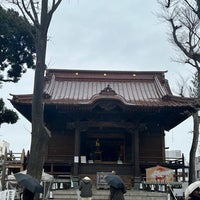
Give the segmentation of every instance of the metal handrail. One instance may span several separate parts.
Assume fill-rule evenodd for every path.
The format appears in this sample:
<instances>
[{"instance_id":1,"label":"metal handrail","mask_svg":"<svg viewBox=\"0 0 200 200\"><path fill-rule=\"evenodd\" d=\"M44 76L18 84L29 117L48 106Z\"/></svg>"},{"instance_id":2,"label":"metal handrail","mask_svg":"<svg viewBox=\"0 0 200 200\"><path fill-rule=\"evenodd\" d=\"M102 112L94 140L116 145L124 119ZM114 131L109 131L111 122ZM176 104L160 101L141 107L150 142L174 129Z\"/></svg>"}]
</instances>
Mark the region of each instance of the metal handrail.
<instances>
[{"instance_id":1,"label":"metal handrail","mask_svg":"<svg viewBox=\"0 0 200 200\"><path fill-rule=\"evenodd\" d=\"M168 183L167 182L167 186L170 191L170 193L174 200L177 200L176 196L174 194L170 184Z\"/></svg>"}]
</instances>

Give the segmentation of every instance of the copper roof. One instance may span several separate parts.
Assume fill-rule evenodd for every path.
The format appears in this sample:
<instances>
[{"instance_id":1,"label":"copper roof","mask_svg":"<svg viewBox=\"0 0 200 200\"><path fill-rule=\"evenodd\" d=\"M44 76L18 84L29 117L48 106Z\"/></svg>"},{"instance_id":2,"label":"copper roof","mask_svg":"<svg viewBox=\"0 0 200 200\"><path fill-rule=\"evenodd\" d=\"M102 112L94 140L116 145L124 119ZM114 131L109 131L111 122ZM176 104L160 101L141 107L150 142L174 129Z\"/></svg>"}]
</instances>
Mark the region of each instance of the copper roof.
<instances>
[{"instance_id":1,"label":"copper roof","mask_svg":"<svg viewBox=\"0 0 200 200\"><path fill-rule=\"evenodd\" d=\"M167 81L164 76L166 72L160 71L146 71L142 72L130 71L98 71L76 70L62 70L48 69L46 75L45 79L44 96L44 101L46 104L81 105L90 104L100 99L113 99L121 101L124 105L141 106L183 106L190 105L193 101L193 99L173 96ZM14 95L13 99L16 104L18 102L27 104L31 102L32 95Z\"/></svg>"},{"instance_id":2,"label":"copper roof","mask_svg":"<svg viewBox=\"0 0 200 200\"><path fill-rule=\"evenodd\" d=\"M46 103L67 104L90 104L95 101L99 99L114 99L119 100L126 105L156 106L180 106L186 103L190 103L190 101L183 101L183 98L173 96L167 81L164 76L165 72L151 71L146 72L110 71L97 71L75 70L47 70L46 81L44 92L45 99Z\"/></svg>"}]
</instances>

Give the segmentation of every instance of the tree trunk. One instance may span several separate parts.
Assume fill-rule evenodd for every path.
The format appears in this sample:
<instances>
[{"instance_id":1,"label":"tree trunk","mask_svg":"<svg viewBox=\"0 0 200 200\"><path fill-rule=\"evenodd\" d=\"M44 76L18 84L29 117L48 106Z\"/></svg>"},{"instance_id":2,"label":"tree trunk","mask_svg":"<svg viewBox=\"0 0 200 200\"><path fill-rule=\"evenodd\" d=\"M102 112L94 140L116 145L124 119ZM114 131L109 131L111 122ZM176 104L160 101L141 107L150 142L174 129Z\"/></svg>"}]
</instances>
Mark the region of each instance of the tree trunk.
<instances>
[{"instance_id":1,"label":"tree trunk","mask_svg":"<svg viewBox=\"0 0 200 200\"><path fill-rule=\"evenodd\" d=\"M191 148L190 152L189 165L190 163L189 176L189 184L190 184L195 181L196 181L195 170L195 160L196 152L198 144L199 134L199 119L198 112L197 112L192 115L193 119L193 125L194 123L193 132L193 139Z\"/></svg>"},{"instance_id":2,"label":"tree trunk","mask_svg":"<svg viewBox=\"0 0 200 200\"><path fill-rule=\"evenodd\" d=\"M27 173L39 180L41 180L42 171L43 171L44 160L48 142L49 137L44 126L43 112L44 110L43 98L44 76L45 71L46 67L45 62L46 55L47 35L47 30L48 25L45 24L45 16L47 12L47 8L48 2L47 0L43 0L42 3L42 10L41 21L41 25L40 27L36 29L36 54L37 56L36 61L35 78L34 83L34 87L32 103L32 136L31 143L30 156L28 162Z\"/></svg>"},{"instance_id":3,"label":"tree trunk","mask_svg":"<svg viewBox=\"0 0 200 200\"><path fill-rule=\"evenodd\" d=\"M45 62L46 60L47 36L48 30L53 14L61 2L63 0L43 0L39 2L22 0L13 1L13 4L18 6L19 10L21 10L23 14L27 21L29 20L33 23L35 30L36 34L35 38L36 58L36 63L34 84L34 88L32 102L32 134L30 151L30 155L28 160L27 173L34 177L40 181L41 179L46 151L48 143L50 137L50 133L44 124L44 110L43 97L44 81L44 77L46 66ZM41 3L41 7L36 6ZM28 1L30 5L26 6ZM37 195L35 199L38 199L38 195Z\"/></svg>"}]
</instances>

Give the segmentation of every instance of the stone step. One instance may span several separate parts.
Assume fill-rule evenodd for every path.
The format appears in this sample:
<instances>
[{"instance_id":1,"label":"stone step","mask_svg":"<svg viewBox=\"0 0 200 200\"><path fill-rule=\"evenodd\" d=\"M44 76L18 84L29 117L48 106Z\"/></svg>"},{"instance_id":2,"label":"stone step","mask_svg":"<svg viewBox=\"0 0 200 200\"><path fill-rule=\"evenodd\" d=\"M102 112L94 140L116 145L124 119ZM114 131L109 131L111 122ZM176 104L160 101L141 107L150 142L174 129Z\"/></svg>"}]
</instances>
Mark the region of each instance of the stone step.
<instances>
[{"instance_id":1,"label":"stone step","mask_svg":"<svg viewBox=\"0 0 200 200\"><path fill-rule=\"evenodd\" d=\"M157 192L153 192L141 191L130 189L132 190L127 190L127 193L124 195L125 199L126 200L133 200L131 199L138 200L166 200L167 198L167 194L165 193ZM66 190L57 190L53 191L53 196L52 196L54 200L77 200L78 195L79 191L75 189L70 189ZM93 189L93 200L108 200L109 198L109 190L99 190Z\"/></svg>"}]
</instances>

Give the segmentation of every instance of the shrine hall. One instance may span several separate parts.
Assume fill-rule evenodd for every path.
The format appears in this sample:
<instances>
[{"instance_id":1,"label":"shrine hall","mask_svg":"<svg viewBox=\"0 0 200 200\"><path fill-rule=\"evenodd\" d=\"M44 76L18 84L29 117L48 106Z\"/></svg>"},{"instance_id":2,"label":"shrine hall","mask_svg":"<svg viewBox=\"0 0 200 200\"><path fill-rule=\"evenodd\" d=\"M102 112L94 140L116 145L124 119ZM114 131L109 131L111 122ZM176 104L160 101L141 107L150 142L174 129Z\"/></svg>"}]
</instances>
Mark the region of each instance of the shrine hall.
<instances>
[{"instance_id":1,"label":"shrine hall","mask_svg":"<svg viewBox=\"0 0 200 200\"><path fill-rule=\"evenodd\" d=\"M145 176L145 169L159 165L175 170L181 169L185 168L184 162L171 163L167 161L165 154L165 134L192 115L196 111L194 99L176 96L172 94L168 81L165 77L166 71L117 71L79 70L47 69L45 77L45 86L43 91L44 115L44 120L46 125L51 132L52 136L49 142L46 152L44 167L45 171L52 174L70 174L76 176L88 175L95 179L97 172L108 172L114 170L125 179ZM15 94L11 101L15 108L26 118L31 122L31 110L32 94L21 95Z\"/></svg>"}]
</instances>

